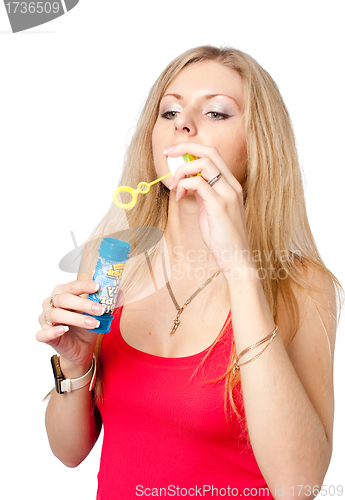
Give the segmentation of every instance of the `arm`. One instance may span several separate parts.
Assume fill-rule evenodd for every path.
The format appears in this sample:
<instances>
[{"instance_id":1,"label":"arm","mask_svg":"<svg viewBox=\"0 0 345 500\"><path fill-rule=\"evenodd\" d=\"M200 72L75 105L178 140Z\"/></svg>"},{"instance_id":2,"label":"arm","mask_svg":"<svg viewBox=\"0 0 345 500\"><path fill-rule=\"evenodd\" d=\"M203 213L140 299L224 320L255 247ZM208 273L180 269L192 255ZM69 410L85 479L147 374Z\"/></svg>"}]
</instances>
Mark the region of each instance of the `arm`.
<instances>
[{"instance_id":1,"label":"arm","mask_svg":"<svg viewBox=\"0 0 345 500\"><path fill-rule=\"evenodd\" d=\"M68 467L76 467L82 462L91 451L99 436L102 426L102 422L99 412L93 408L92 394L89 390L89 384L82 388L70 393L58 394L54 388L47 407L45 419L47 433L51 449L55 456ZM66 378L78 378L88 371L90 366L69 366L67 360L60 358L61 368Z\"/></svg>"},{"instance_id":2,"label":"arm","mask_svg":"<svg viewBox=\"0 0 345 500\"><path fill-rule=\"evenodd\" d=\"M316 266L309 265L308 272L312 282L324 290L319 293L313 293L310 299L292 283L300 308L302 321L295 337L286 350L282 340L287 332L284 307L280 296L277 305L279 313L276 319L280 332L265 351L256 359L241 368L241 377L245 408L250 439L259 467L275 498L295 498L291 486L298 485L311 486L311 493L306 487L298 496L313 497L312 487L321 485L330 461L332 446L333 406L333 382L332 378L336 323L331 316L335 314L335 292L333 284ZM165 151L171 156L178 156L188 153L201 159L181 166L175 172L171 187L176 190L176 198L182 200L190 189L194 192L198 205L201 236L228 282L231 312L237 354L274 330L275 324L254 264L251 259L251 248L247 231L242 187L220 155L216 148L190 142L186 143L180 142ZM212 187L208 183L220 173L221 177ZM329 345L326 338L323 323L328 333L331 352L329 357ZM321 305L318 316L313 299Z\"/></svg>"},{"instance_id":3,"label":"arm","mask_svg":"<svg viewBox=\"0 0 345 500\"><path fill-rule=\"evenodd\" d=\"M253 450L262 473L273 495L279 490L280 494L275 498L294 498L292 486L303 485L300 496L313 498L313 486L321 486L330 461L332 448L333 406L333 356L335 340L336 321L322 308L316 309L315 303L296 287L296 292L301 314L300 326L292 342L286 350L282 341L288 324L284 305L279 295L277 320L279 334L259 357L241 368L241 378L248 429ZM261 284L255 275L251 279L250 274L234 280L228 279L233 326L237 353L268 334L274 329L274 321L268 306ZM335 318L336 309L334 288L332 282L319 271L309 266L308 270L315 284L319 284L326 290L322 293L314 293L312 298L332 312ZM331 355L321 318L328 333L331 350Z\"/></svg>"},{"instance_id":4,"label":"arm","mask_svg":"<svg viewBox=\"0 0 345 500\"><path fill-rule=\"evenodd\" d=\"M101 313L94 310L96 304L88 299L84 295L95 291L96 282L88 280L84 281L78 280L68 284L57 286L53 292L55 308L50 308L49 297L43 303L43 311L39 319L42 329L36 335L37 340L48 344L54 348L60 356L61 368L65 378L77 378L85 374L90 368L98 334L89 330L95 328L98 321L80 313L85 312L93 315ZM94 410L92 396L88 385L70 393L58 394L54 388L46 412L46 428L50 445L53 452L66 466L74 467L80 464L90 452L98 437L102 426L101 418L97 410ZM66 333L62 325L69 325ZM60 326L49 325L46 320L51 323L55 323Z\"/></svg>"}]
</instances>

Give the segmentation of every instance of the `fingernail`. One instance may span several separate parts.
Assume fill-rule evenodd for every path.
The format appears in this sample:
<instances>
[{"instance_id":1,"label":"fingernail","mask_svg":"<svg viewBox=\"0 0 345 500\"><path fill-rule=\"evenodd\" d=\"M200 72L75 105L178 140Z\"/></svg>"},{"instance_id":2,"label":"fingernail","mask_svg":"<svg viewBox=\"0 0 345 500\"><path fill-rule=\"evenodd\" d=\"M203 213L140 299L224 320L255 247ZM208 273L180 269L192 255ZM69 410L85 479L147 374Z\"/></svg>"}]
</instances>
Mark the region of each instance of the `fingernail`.
<instances>
[{"instance_id":1,"label":"fingernail","mask_svg":"<svg viewBox=\"0 0 345 500\"><path fill-rule=\"evenodd\" d=\"M93 328L98 328L100 324L101 323L97 320L93 318L89 318L84 320L85 325L89 326Z\"/></svg>"},{"instance_id":2,"label":"fingernail","mask_svg":"<svg viewBox=\"0 0 345 500\"><path fill-rule=\"evenodd\" d=\"M176 146L177 145L174 145L170 147L163 151L163 154L168 154L174 150Z\"/></svg>"},{"instance_id":3,"label":"fingernail","mask_svg":"<svg viewBox=\"0 0 345 500\"><path fill-rule=\"evenodd\" d=\"M59 336L63 335L65 333L69 330L69 327L67 326L59 326L54 329L54 333Z\"/></svg>"},{"instance_id":4,"label":"fingernail","mask_svg":"<svg viewBox=\"0 0 345 500\"><path fill-rule=\"evenodd\" d=\"M94 303L91 307L92 311L99 314L103 314L104 312L105 306L97 303Z\"/></svg>"},{"instance_id":5,"label":"fingernail","mask_svg":"<svg viewBox=\"0 0 345 500\"><path fill-rule=\"evenodd\" d=\"M95 283L94 286L94 291L98 291L100 287L100 284L99 283Z\"/></svg>"}]
</instances>

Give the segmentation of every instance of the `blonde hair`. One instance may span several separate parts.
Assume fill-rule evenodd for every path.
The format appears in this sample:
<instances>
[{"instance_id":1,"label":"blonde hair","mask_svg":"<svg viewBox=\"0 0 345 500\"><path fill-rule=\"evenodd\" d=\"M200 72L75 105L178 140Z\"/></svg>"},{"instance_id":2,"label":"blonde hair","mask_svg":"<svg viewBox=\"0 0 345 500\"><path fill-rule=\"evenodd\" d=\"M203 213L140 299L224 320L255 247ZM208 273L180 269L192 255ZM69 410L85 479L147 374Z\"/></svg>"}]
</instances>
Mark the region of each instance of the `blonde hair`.
<instances>
[{"instance_id":1,"label":"blonde hair","mask_svg":"<svg viewBox=\"0 0 345 500\"><path fill-rule=\"evenodd\" d=\"M265 295L274 319L277 313L277 294L281 292L290 320L289 336L283 340L286 346L291 342L299 326L299 307L291 284L295 284L307 293L318 288L308 277L305 263L312 263L331 279L340 297L341 285L333 274L326 268L317 249L307 218L302 179L298 159L294 135L289 115L277 86L269 74L250 56L237 49L200 46L187 51L172 61L164 70L151 89L138 121L136 130L128 147L120 184L135 187L143 179L150 181L156 178L152 147L152 133L158 114L160 101L167 87L180 71L187 66L198 62L211 60L237 71L243 81L244 95L244 117L247 151L247 172L242 184L245 218L251 250L256 261ZM169 190L161 182L152 186L150 196L141 196L132 210L125 215L114 204L89 239L89 250L92 254L90 243L96 236L105 235L126 227L157 227L164 233L168 217ZM142 254L130 260L121 288L129 295L140 287L147 278L146 257ZM233 398L233 388L241 378L233 379L232 368L236 351L233 351L225 377L225 407L230 402L237 413ZM158 243L154 243L146 254L155 259L159 249ZM148 244L150 239L149 231L143 231L140 239ZM99 379L95 397L101 394ZM217 340L221 339L222 331ZM97 347L99 352L100 340Z\"/></svg>"}]
</instances>

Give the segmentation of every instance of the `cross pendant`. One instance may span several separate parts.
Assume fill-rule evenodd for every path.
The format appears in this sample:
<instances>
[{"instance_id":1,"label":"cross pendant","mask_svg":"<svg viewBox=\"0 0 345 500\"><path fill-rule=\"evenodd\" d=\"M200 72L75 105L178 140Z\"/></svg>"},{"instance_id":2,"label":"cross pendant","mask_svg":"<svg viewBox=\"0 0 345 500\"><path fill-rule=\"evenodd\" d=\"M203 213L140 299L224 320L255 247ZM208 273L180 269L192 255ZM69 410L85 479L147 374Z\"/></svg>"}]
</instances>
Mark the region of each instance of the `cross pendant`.
<instances>
[{"instance_id":1,"label":"cross pendant","mask_svg":"<svg viewBox=\"0 0 345 500\"><path fill-rule=\"evenodd\" d=\"M180 321L177 317L174 321L174 325L171 330L170 333L170 335L174 334L180 324Z\"/></svg>"}]
</instances>

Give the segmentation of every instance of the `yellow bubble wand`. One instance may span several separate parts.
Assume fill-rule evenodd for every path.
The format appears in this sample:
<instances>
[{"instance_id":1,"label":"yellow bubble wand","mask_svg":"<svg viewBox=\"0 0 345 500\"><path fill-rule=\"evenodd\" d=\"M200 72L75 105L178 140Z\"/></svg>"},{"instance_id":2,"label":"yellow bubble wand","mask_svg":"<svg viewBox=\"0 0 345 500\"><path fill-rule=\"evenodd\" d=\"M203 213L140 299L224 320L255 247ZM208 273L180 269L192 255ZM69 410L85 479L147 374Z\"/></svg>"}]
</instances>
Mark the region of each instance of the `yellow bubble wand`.
<instances>
[{"instance_id":1,"label":"yellow bubble wand","mask_svg":"<svg viewBox=\"0 0 345 500\"><path fill-rule=\"evenodd\" d=\"M137 189L134 189L128 186L120 186L114 191L113 196L113 202L120 208L127 210L129 210L134 207L137 201L138 194L146 194L150 191L150 187L155 184L164 179L174 174L171 172L149 183L142 181L138 184ZM118 200L118 193L125 192L129 193L132 197L131 201L127 203L123 203ZM191 155L187 154L182 157L184 162L192 161L198 159ZM168 161L169 160L173 161L175 165L180 166L181 164L181 157L177 158L172 158L168 157ZM171 171L173 169L170 167ZM196 175L201 175L200 173Z\"/></svg>"},{"instance_id":2,"label":"yellow bubble wand","mask_svg":"<svg viewBox=\"0 0 345 500\"><path fill-rule=\"evenodd\" d=\"M119 207L128 210L134 207L137 201L137 197L139 193L142 194L146 194L150 191L150 187L154 184L172 175L171 171L170 173L150 183L145 182L143 181L138 184L137 189L134 189L128 186L120 186L114 191L113 196L113 202ZM117 197L120 192L127 192L133 197L129 203L121 203Z\"/></svg>"}]
</instances>

